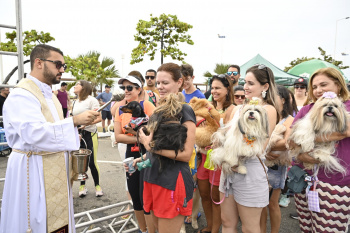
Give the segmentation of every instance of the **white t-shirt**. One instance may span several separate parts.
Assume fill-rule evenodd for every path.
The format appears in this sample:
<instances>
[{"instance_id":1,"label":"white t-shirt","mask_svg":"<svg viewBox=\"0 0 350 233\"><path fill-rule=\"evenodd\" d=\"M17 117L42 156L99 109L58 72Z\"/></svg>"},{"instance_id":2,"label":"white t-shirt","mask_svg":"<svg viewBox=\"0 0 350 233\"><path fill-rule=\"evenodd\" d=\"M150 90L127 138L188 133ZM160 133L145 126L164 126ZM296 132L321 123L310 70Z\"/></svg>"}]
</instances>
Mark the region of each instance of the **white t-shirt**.
<instances>
[{"instance_id":1,"label":"white t-shirt","mask_svg":"<svg viewBox=\"0 0 350 233\"><path fill-rule=\"evenodd\" d=\"M97 99L91 96L88 96L85 100L81 101L78 99L74 100L74 101L72 105L72 116L77 115L88 110L93 110L99 108L99 103ZM97 132L97 128L96 125L89 125L91 126L86 126L84 130L94 133Z\"/></svg>"}]
</instances>

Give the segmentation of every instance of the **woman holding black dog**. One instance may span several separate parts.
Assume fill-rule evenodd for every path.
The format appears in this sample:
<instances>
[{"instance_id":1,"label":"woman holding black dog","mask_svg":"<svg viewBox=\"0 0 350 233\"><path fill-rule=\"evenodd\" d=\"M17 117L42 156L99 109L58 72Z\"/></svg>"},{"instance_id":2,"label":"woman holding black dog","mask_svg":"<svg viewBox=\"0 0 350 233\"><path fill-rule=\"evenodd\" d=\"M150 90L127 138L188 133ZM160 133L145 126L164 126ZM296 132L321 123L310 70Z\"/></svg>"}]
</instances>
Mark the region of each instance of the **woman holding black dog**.
<instances>
[{"instance_id":1,"label":"woman holding black dog","mask_svg":"<svg viewBox=\"0 0 350 233\"><path fill-rule=\"evenodd\" d=\"M183 83L180 66L173 63L166 63L159 67L157 73L157 85L160 95L160 104L155 110L149 122L150 135L148 136L140 129L139 136L140 141L148 151L144 159L150 159L152 166L145 169L144 180L144 192L143 198L145 211L149 211L153 210L153 220L159 232L179 232L185 216L191 215L192 211L192 200L194 185L192 175L188 163L192 155L195 138L196 120L195 115L191 107L182 103L184 99L182 94L180 93ZM179 134L179 137L174 139L175 144L181 144L180 149L158 149L165 145L160 144L162 137L156 133L168 126L174 132L168 132L168 135ZM134 163L142 161L139 157ZM177 126L179 130L174 130ZM160 125L157 119L160 119ZM172 124L175 128L169 126ZM181 140L185 137L185 141Z\"/></svg>"},{"instance_id":2,"label":"woman holding black dog","mask_svg":"<svg viewBox=\"0 0 350 233\"><path fill-rule=\"evenodd\" d=\"M322 138L316 138L315 142L332 141L337 141L335 148L335 153L331 156L337 156L341 165L346 169L346 175L339 172L325 173L324 168L320 167L317 175L318 179L316 190L318 192L320 212L310 211L307 198L305 191L294 195L296 207L299 217L299 224L302 232L348 232L348 221L350 217L350 199L348 198L350 194L350 158L349 154L350 148L350 131L349 122L347 122L347 130L343 133L333 133ZM293 124L304 117L314 106L315 102L322 97L325 92L334 92L338 97L342 99L347 111L350 112L350 98L344 78L340 72L333 68L323 68L316 71L310 78L309 83L308 96L312 99L313 103L305 106L298 113L294 120ZM305 162L319 165L320 161L308 155L308 153L301 153L297 158L298 162ZM297 147L292 140L289 145L289 149L293 149ZM302 163L297 165L303 169ZM313 171L307 170L311 176Z\"/></svg>"},{"instance_id":3,"label":"woman holding black dog","mask_svg":"<svg viewBox=\"0 0 350 233\"><path fill-rule=\"evenodd\" d=\"M117 142L127 144L125 158L131 158L129 157L139 158L141 153L146 153L145 148L142 146L138 147L136 137L136 133L129 124L132 116L132 113L124 113L121 109L129 103L133 101L139 102L145 114L148 116L152 115L154 109L154 105L148 101L139 101L142 91L141 82L135 76L127 76L118 81L121 89L125 90L125 99L115 104L116 106L114 129L115 131L115 137ZM141 232L154 232L154 228L151 215L145 213L142 204L142 193L140 185L140 173L137 169L133 174L126 173L127 179L127 186L133 202L133 207Z\"/></svg>"}]
</instances>

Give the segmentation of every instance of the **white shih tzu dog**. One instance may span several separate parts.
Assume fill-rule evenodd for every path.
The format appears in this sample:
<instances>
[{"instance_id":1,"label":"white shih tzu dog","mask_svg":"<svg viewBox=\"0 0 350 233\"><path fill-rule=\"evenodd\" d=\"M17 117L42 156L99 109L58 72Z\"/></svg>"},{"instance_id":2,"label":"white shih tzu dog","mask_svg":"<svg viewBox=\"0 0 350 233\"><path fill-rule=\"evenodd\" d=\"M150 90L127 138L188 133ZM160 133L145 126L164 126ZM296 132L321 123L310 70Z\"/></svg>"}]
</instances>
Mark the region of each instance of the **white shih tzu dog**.
<instances>
[{"instance_id":1,"label":"white shih tzu dog","mask_svg":"<svg viewBox=\"0 0 350 233\"><path fill-rule=\"evenodd\" d=\"M349 114L346 110L345 106L335 93L331 92L325 92L322 97L317 100L311 110L293 126L290 140L293 140L297 144L301 146L292 150L291 151L291 156L296 158L301 153L308 152L310 156L320 160L320 166L323 166L326 173L331 172L339 172L345 175L346 171L343 166L339 163L338 158L334 154L336 145L336 141L322 142L315 142L316 137L320 137L326 139L329 134L336 132L344 133L347 129L347 122L349 118ZM313 165L308 163L304 163L305 169L313 169Z\"/></svg>"},{"instance_id":2,"label":"white shih tzu dog","mask_svg":"<svg viewBox=\"0 0 350 233\"><path fill-rule=\"evenodd\" d=\"M259 98L255 98L246 105L240 110L239 117L235 117L223 128L214 133L212 138L215 149L213 149L211 156L211 160L216 167L221 167L222 171L228 174L233 172L231 168L238 165L237 170L239 174L246 174L247 170L243 163L245 159L261 155L264 150L264 145L268 136L269 127L268 125L267 112L260 103Z\"/></svg>"}]
</instances>

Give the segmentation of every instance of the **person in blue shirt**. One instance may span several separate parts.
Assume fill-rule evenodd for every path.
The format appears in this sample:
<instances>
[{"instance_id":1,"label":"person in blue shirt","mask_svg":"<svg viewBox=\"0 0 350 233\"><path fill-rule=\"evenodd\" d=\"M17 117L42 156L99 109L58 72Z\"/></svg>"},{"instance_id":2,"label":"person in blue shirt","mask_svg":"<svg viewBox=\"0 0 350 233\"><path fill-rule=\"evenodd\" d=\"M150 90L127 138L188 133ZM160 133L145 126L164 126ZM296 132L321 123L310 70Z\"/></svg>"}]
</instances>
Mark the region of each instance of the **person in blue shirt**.
<instances>
[{"instance_id":1,"label":"person in blue shirt","mask_svg":"<svg viewBox=\"0 0 350 233\"><path fill-rule=\"evenodd\" d=\"M194 86L193 81L195 77L193 74L193 68L191 65L187 64L183 64L182 66L181 64L181 71L184 81L182 94L186 97L185 98L186 103L189 103L192 98L196 97L200 99L204 99L205 97L203 93Z\"/></svg>"},{"instance_id":2,"label":"person in blue shirt","mask_svg":"<svg viewBox=\"0 0 350 233\"><path fill-rule=\"evenodd\" d=\"M110 109L111 108L111 104L110 103L107 107L102 110L102 124L103 132L106 132L105 125L105 121L107 118L107 126L109 126L111 122L112 117ZM112 93L110 92L110 88L112 88L108 85L105 86L105 91L100 94L96 97L102 105L109 101L112 97Z\"/></svg>"}]
</instances>

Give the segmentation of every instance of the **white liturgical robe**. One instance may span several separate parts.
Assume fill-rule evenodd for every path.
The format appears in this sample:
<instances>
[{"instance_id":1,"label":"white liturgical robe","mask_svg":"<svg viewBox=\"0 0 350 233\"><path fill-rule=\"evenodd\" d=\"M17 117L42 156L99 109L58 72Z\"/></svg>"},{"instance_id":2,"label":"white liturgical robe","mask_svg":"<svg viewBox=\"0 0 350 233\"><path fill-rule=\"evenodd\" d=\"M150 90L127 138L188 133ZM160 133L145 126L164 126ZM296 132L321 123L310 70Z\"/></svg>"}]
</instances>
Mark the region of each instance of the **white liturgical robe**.
<instances>
[{"instance_id":1,"label":"white liturgical robe","mask_svg":"<svg viewBox=\"0 0 350 233\"><path fill-rule=\"evenodd\" d=\"M55 121L54 123L47 122L41 110L41 105L39 101L33 94L26 90L21 88L14 88L6 100L3 109L4 126L7 140L10 147L18 150L39 152L44 151L49 152L70 151L79 149L80 143L77 128L74 126L72 118L67 118L61 121L52 99L52 91L50 86L29 75L26 78L35 82L43 94L49 108ZM25 154L16 152L12 152L8 159L2 203L0 226L0 233L8 233L25 232L28 228L27 193L27 158ZM40 233L47 232L46 200L43 169L43 157L34 153L29 159L30 215L30 220L31 228L33 233ZM72 191L69 182L69 154L65 152L65 160L67 175L67 179L69 214L69 232L75 232L75 228L73 204Z\"/></svg>"}]
</instances>

